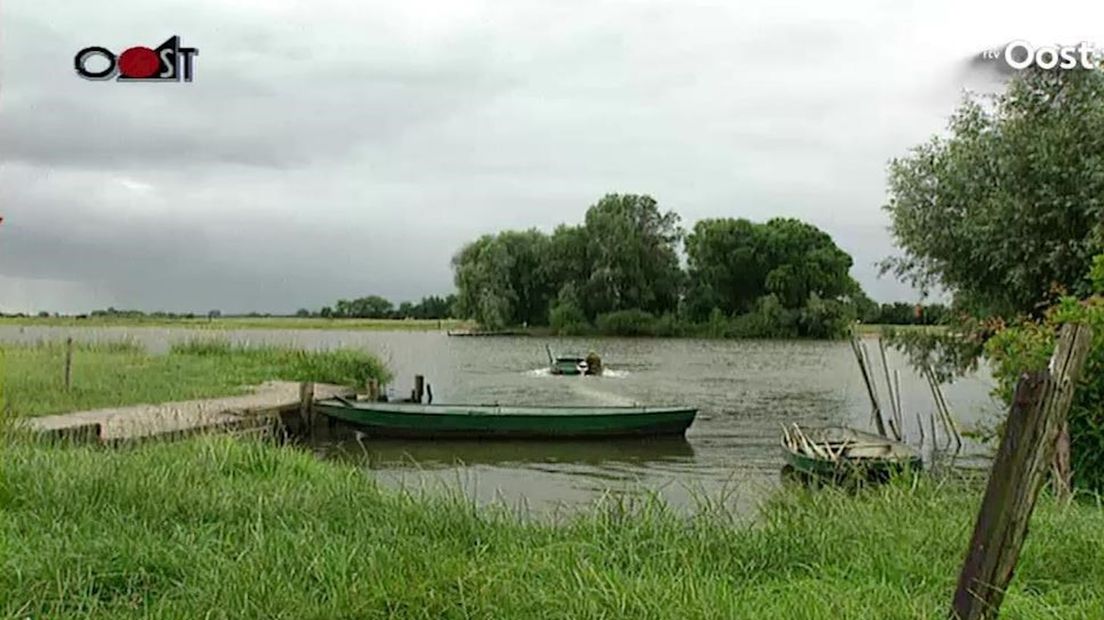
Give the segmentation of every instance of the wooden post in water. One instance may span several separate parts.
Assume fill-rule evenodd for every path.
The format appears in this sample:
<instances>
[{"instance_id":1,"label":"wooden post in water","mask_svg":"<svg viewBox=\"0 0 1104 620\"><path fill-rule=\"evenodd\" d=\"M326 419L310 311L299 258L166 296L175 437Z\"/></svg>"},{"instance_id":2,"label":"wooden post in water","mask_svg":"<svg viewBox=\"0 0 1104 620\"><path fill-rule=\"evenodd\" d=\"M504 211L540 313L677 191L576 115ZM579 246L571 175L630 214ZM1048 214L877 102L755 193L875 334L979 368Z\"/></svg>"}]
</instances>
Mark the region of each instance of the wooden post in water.
<instances>
[{"instance_id":1,"label":"wooden post in water","mask_svg":"<svg viewBox=\"0 0 1104 620\"><path fill-rule=\"evenodd\" d=\"M300 420L304 429L309 433L313 429L314 417L313 405L314 385L312 382L301 382L299 386L299 408Z\"/></svg>"},{"instance_id":2,"label":"wooden post in water","mask_svg":"<svg viewBox=\"0 0 1104 620\"><path fill-rule=\"evenodd\" d=\"M67 391L71 388L73 350L74 346L72 337L68 337L66 341L66 348L64 366L64 386Z\"/></svg>"},{"instance_id":3,"label":"wooden post in water","mask_svg":"<svg viewBox=\"0 0 1104 620\"><path fill-rule=\"evenodd\" d=\"M1024 374L1018 383L999 449L991 468L989 479L953 600L951 617L960 620L996 619L1005 592L1012 577L1027 531L1028 523L1052 460L1056 443L1073 397L1075 387L1091 345L1092 331L1088 326L1067 324L1062 327L1055 351L1047 370Z\"/></svg>"},{"instance_id":4,"label":"wooden post in water","mask_svg":"<svg viewBox=\"0 0 1104 620\"><path fill-rule=\"evenodd\" d=\"M414 380L414 398L415 402L419 403L423 402L425 391L425 379L423 375L415 375Z\"/></svg>"},{"instance_id":5,"label":"wooden post in water","mask_svg":"<svg viewBox=\"0 0 1104 620\"><path fill-rule=\"evenodd\" d=\"M873 383L873 377L870 373L867 358L864 354L863 350L856 336L852 334L850 340L851 345L861 371L862 377L866 386L872 406L872 415L878 431L881 436L888 437L885 425L881 413L877 397L876 389Z\"/></svg>"}]
</instances>

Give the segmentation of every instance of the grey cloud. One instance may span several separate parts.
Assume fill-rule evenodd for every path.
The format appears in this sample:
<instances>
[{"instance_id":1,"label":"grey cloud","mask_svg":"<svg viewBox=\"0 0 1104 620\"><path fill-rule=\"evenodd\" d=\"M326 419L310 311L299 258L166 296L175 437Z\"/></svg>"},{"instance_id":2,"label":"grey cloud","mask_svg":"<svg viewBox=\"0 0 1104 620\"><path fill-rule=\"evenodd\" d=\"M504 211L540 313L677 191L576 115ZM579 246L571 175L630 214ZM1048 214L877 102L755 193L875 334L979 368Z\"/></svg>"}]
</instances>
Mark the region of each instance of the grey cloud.
<instances>
[{"instance_id":1,"label":"grey cloud","mask_svg":"<svg viewBox=\"0 0 1104 620\"><path fill-rule=\"evenodd\" d=\"M884 212L886 161L943 128L964 87L997 88L1001 82L971 69L966 56L990 41L1031 36L1034 22L1060 28L1061 15L1018 18L1015 10L972 14L949 0L902 9L863 0L840 4L788 3L694 6L678 3L546 2L472 3L210 2L166 3L149 12L127 0L114 9L41 0L0 6L0 274L4 282L51 282L51 286L24 286L18 300L0 291L0 308L87 310L83 303L182 310L287 311L372 292L400 299L451 290L449 259L462 243L484 232L579 222L587 206L609 191L650 193L690 225L701 217L798 217L823 227L855 258L854 274L876 299L915 299L917 293L891 279L878 279L874 263L893 251ZM194 83L145 85L82 81L72 73L72 53L86 45L156 44L171 33L200 49ZM25 291L67 290L32 301Z\"/></svg>"}]
</instances>

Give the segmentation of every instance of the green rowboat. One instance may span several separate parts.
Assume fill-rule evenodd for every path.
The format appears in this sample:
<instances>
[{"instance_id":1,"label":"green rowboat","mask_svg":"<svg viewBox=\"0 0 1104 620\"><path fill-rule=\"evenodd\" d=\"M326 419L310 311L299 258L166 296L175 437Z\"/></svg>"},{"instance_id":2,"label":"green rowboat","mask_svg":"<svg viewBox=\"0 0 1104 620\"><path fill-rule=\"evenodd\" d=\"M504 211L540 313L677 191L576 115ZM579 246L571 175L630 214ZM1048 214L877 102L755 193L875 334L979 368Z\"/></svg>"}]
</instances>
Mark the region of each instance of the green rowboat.
<instances>
[{"instance_id":1,"label":"green rowboat","mask_svg":"<svg viewBox=\"0 0 1104 620\"><path fill-rule=\"evenodd\" d=\"M317 401L314 406L326 416L358 427L370 435L388 437L520 438L599 438L623 436L682 435L695 419L698 410L684 407L594 407L578 406L546 407L368 402L354 402L337 398Z\"/></svg>"},{"instance_id":2,"label":"green rowboat","mask_svg":"<svg viewBox=\"0 0 1104 620\"><path fill-rule=\"evenodd\" d=\"M891 476L909 471L920 471L924 468L922 458L916 450L906 444L877 435L845 427L829 427L805 431L795 424L789 428L783 427L782 447L787 464L783 474L795 474L804 479L826 479L838 482L846 480L861 480L869 482L887 481Z\"/></svg>"}]
</instances>

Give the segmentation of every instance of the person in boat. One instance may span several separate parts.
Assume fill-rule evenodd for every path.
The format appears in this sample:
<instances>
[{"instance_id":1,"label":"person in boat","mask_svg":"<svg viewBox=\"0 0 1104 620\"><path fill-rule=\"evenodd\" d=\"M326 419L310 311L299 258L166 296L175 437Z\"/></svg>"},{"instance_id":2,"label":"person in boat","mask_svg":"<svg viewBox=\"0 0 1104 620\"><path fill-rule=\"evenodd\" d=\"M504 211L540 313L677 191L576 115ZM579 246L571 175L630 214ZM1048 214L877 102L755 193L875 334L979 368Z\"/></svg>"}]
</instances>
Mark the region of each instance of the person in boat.
<instances>
[{"instance_id":1,"label":"person in boat","mask_svg":"<svg viewBox=\"0 0 1104 620\"><path fill-rule=\"evenodd\" d=\"M586 374L595 375L600 375L602 372L602 365L601 358L594 351L590 351L585 360L586 366Z\"/></svg>"}]
</instances>

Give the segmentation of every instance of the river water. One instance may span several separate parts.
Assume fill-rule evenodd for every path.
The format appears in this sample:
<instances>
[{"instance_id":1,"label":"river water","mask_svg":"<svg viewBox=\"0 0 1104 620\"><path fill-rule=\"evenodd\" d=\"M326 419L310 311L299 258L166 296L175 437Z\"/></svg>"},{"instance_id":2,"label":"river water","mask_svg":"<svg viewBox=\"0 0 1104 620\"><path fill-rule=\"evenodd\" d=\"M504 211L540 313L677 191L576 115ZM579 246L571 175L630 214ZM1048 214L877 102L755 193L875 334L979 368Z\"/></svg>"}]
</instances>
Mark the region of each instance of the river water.
<instances>
[{"instance_id":1,"label":"river water","mask_svg":"<svg viewBox=\"0 0 1104 620\"><path fill-rule=\"evenodd\" d=\"M238 342L292 345L309 349L356 348L375 352L393 370L395 395L409 394L415 373L425 375L437 403L691 405L700 413L684 438L575 442L366 440L347 434L315 442L314 448L322 457L354 461L383 483L417 492L458 492L481 503L496 502L541 514L589 505L606 494L657 494L678 508L695 509L703 502L723 503L739 511L748 510L780 483L780 425L795 422L805 425L841 424L871 429L870 403L848 342L667 339L476 337L449 337L442 332L284 330L200 331L171 328L40 328L0 326L0 340L76 339L105 341L126 338L143 343L153 352L164 352L172 342L195 338L223 338ZM951 410L963 428L991 422L1002 408L989 396L994 383L985 369L943 388ZM934 403L926 382L909 368L902 355L889 350L889 366L900 371L906 440L918 445L917 413L927 426ZM600 377L562 377L547 374L546 343L558 354L584 354L593 349L601 355L608 374ZM956 464L967 467L984 466L987 448L968 441ZM866 338L867 344L885 397L876 339Z\"/></svg>"}]
</instances>

